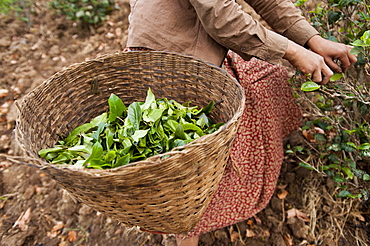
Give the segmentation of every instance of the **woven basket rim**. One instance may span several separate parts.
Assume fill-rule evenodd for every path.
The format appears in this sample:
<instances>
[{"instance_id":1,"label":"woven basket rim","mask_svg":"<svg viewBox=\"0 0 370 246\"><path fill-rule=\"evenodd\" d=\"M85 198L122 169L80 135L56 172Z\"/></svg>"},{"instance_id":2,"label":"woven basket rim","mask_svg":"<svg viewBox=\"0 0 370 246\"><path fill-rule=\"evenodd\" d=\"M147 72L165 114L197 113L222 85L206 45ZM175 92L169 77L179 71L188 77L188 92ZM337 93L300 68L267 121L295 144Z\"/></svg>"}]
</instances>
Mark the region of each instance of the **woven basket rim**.
<instances>
[{"instance_id":1,"label":"woven basket rim","mask_svg":"<svg viewBox=\"0 0 370 246\"><path fill-rule=\"evenodd\" d=\"M49 163L45 160L39 157L35 160L38 168L43 169L50 168L62 170L68 170L76 172L88 174L101 177L104 176L115 175L120 172L129 169L145 168L145 166L149 166L161 165L161 159L166 156L166 161L170 161L173 157L175 155L181 154L188 145L199 145L204 141L216 135L221 134L227 130L228 126L238 118L239 118L244 110L246 98L245 97L244 89L237 80L226 71L220 67L189 55L181 54L176 52L158 51L134 51L122 52L124 51L108 54L104 54L85 61L72 64L60 70L44 81L27 94L21 99L15 101L18 113L17 124L20 120L20 116L22 111L22 104L33 97L33 93L46 84L52 81L62 74L66 73L68 71L92 62L103 62L113 56L123 54L130 52L141 53L146 53L170 55L195 61L201 63L202 65L210 67L217 70L231 79L242 92L242 99L237 111L228 121L215 132L205 135L190 142L183 146L176 147L170 151L146 158L148 159L133 162L116 168L108 169L91 169L82 167L78 167L69 164L57 165ZM33 164L29 164L27 165L36 166ZM17 135L20 132L15 131ZM154 160L157 163L153 163Z\"/></svg>"}]
</instances>

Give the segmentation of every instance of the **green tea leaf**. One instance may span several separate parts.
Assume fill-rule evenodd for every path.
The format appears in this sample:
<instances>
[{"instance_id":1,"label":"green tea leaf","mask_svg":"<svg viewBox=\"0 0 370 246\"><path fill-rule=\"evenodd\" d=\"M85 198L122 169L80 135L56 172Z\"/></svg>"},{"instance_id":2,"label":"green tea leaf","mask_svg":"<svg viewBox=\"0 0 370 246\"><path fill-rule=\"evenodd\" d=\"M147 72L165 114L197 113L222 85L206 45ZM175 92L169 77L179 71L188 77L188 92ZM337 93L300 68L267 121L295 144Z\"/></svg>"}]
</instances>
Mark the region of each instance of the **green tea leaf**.
<instances>
[{"instance_id":1,"label":"green tea leaf","mask_svg":"<svg viewBox=\"0 0 370 246\"><path fill-rule=\"evenodd\" d=\"M183 128L182 124L178 124L175 131L175 138L178 138L184 140L188 139L188 138L185 133Z\"/></svg>"},{"instance_id":2,"label":"green tea leaf","mask_svg":"<svg viewBox=\"0 0 370 246\"><path fill-rule=\"evenodd\" d=\"M91 123L93 127L97 127L101 122L106 122L108 117L108 114L106 113L102 113L102 114L96 117L92 120L89 122Z\"/></svg>"},{"instance_id":3,"label":"green tea leaf","mask_svg":"<svg viewBox=\"0 0 370 246\"><path fill-rule=\"evenodd\" d=\"M147 95L145 102L145 103L140 106L142 111L144 111L150 108L152 104L153 104L157 101L155 101L155 97L151 90L151 88L148 88Z\"/></svg>"},{"instance_id":4,"label":"green tea leaf","mask_svg":"<svg viewBox=\"0 0 370 246\"><path fill-rule=\"evenodd\" d=\"M143 115L143 120L146 122L153 122L153 123L160 119L164 111L163 109L153 109L146 111Z\"/></svg>"},{"instance_id":5,"label":"green tea leaf","mask_svg":"<svg viewBox=\"0 0 370 246\"><path fill-rule=\"evenodd\" d=\"M119 116L121 116L126 109L125 105L124 104L120 98L114 94L111 94L111 95L108 100L109 108L109 115L108 119L111 123L112 122Z\"/></svg>"},{"instance_id":6,"label":"green tea leaf","mask_svg":"<svg viewBox=\"0 0 370 246\"><path fill-rule=\"evenodd\" d=\"M108 151L105 156L104 159L105 162L108 163L112 162L116 157L116 151Z\"/></svg>"},{"instance_id":7,"label":"green tea leaf","mask_svg":"<svg viewBox=\"0 0 370 246\"><path fill-rule=\"evenodd\" d=\"M164 124L164 128L167 130L168 130L173 133L176 131L177 126L179 123L177 121L173 120L169 120Z\"/></svg>"},{"instance_id":8,"label":"green tea leaf","mask_svg":"<svg viewBox=\"0 0 370 246\"><path fill-rule=\"evenodd\" d=\"M349 179L353 179L354 176L352 172L349 168L345 167L340 168L344 171Z\"/></svg>"},{"instance_id":9,"label":"green tea leaf","mask_svg":"<svg viewBox=\"0 0 370 246\"><path fill-rule=\"evenodd\" d=\"M207 113L211 112L214 107L214 102L210 102L207 106L202 109L198 109L198 106L190 106L191 102L181 104L175 101L164 98L156 100L154 95L149 88L145 102L133 102L127 109L121 100L112 93L108 100L110 112L102 114L96 117L88 123L75 128L66 139L60 140L54 148L48 149L40 150L39 155L43 158L52 163L59 164L72 164L79 167L102 169L113 168L125 165L131 162L145 159L151 156L169 151L173 148L184 145L203 135L216 131L223 123L219 123L215 124L207 117ZM118 121L116 117L122 117Z\"/></svg>"},{"instance_id":10,"label":"green tea leaf","mask_svg":"<svg viewBox=\"0 0 370 246\"><path fill-rule=\"evenodd\" d=\"M368 181L370 180L370 175L366 173L365 173L362 178L363 180Z\"/></svg>"},{"instance_id":11,"label":"green tea leaf","mask_svg":"<svg viewBox=\"0 0 370 246\"><path fill-rule=\"evenodd\" d=\"M199 118L196 123L196 124L202 128L204 128L208 127L209 123L208 117L203 113L199 116Z\"/></svg>"},{"instance_id":12,"label":"green tea leaf","mask_svg":"<svg viewBox=\"0 0 370 246\"><path fill-rule=\"evenodd\" d=\"M83 167L85 160L80 160L76 161L77 162L73 165L79 167Z\"/></svg>"},{"instance_id":13,"label":"green tea leaf","mask_svg":"<svg viewBox=\"0 0 370 246\"><path fill-rule=\"evenodd\" d=\"M105 125L107 123L104 122L100 122L96 131L93 133L92 138L96 141L100 141L100 133L101 135L103 131L105 127Z\"/></svg>"},{"instance_id":14,"label":"green tea leaf","mask_svg":"<svg viewBox=\"0 0 370 246\"><path fill-rule=\"evenodd\" d=\"M339 80L339 79L344 77L344 73L335 73L330 79L330 81L333 81L331 82L335 81Z\"/></svg>"},{"instance_id":15,"label":"green tea leaf","mask_svg":"<svg viewBox=\"0 0 370 246\"><path fill-rule=\"evenodd\" d=\"M87 166L89 167L91 167L91 165L96 166L98 162L101 162L103 154L103 149L102 145L98 142L97 142L93 145L91 154L89 158L85 161L84 166L86 166L87 164L91 164Z\"/></svg>"},{"instance_id":16,"label":"green tea leaf","mask_svg":"<svg viewBox=\"0 0 370 246\"><path fill-rule=\"evenodd\" d=\"M106 135L105 136L106 142L106 146L107 150L109 150L113 144L114 142L114 132L112 131L108 128L105 131Z\"/></svg>"},{"instance_id":17,"label":"green tea leaf","mask_svg":"<svg viewBox=\"0 0 370 246\"><path fill-rule=\"evenodd\" d=\"M145 137L150 129L146 129L148 130L139 130L135 131L134 135L131 136L134 142L138 142L140 138L141 138Z\"/></svg>"},{"instance_id":18,"label":"green tea leaf","mask_svg":"<svg viewBox=\"0 0 370 246\"><path fill-rule=\"evenodd\" d=\"M300 166L306 168L310 170L314 170L314 169L311 165L304 163L300 162L299 165Z\"/></svg>"},{"instance_id":19,"label":"green tea leaf","mask_svg":"<svg viewBox=\"0 0 370 246\"><path fill-rule=\"evenodd\" d=\"M355 46L355 47L351 49L350 54L353 55L357 55L363 52L364 50L364 48L362 47Z\"/></svg>"},{"instance_id":20,"label":"green tea leaf","mask_svg":"<svg viewBox=\"0 0 370 246\"><path fill-rule=\"evenodd\" d=\"M131 123L135 130L139 130L140 123L142 119L142 112L140 106L138 102L133 102L133 103L129 105L128 110L128 116L127 116L130 123Z\"/></svg>"},{"instance_id":21,"label":"green tea leaf","mask_svg":"<svg viewBox=\"0 0 370 246\"><path fill-rule=\"evenodd\" d=\"M317 83L310 81L308 82L306 82L301 85L301 90L307 92L314 91L320 88L320 84L319 86Z\"/></svg>"},{"instance_id":22,"label":"green tea leaf","mask_svg":"<svg viewBox=\"0 0 370 246\"><path fill-rule=\"evenodd\" d=\"M130 154L128 154L124 156L117 159L117 161L113 166L113 168L119 167L125 165L129 164L130 162Z\"/></svg>"},{"instance_id":23,"label":"green tea leaf","mask_svg":"<svg viewBox=\"0 0 370 246\"><path fill-rule=\"evenodd\" d=\"M90 130L94 127L94 125L90 123L86 123L77 127L68 135L66 139L65 138L66 145L70 145L78 136L79 134L84 133Z\"/></svg>"},{"instance_id":24,"label":"green tea leaf","mask_svg":"<svg viewBox=\"0 0 370 246\"><path fill-rule=\"evenodd\" d=\"M86 145L78 145L68 148L68 151L76 152L80 152L91 153L91 148L90 148Z\"/></svg>"},{"instance_id":25,"label":"green tea leaf","mask_svg":"<svg viewBox=\"0 0 370 246\"><path fill-rule=\"evenodd\" d=\"M202 112L206 114L207 116L214 108L214 101L211 101L209 104L202 109Z\"/></svg>"},{"instance_id":26,"label":"green tea leaf","mask_svg":"<svg viewBox=\"0 0 370 246\"><path fill-rule=\"evenodd\" d=\"M186 142L184 140L180 139L176 139L173 143L173 147L172 145L173 148L186 145Z\"/></svg>"},{"instance_id":27,"label":"green tea leaf","mask_svg":"<svg viewBox=\"0 0 370 246\"><path fill-rule=\"evenodd\" d=\"M370 45L370 30L366 30L368 31L365 31L363 35L362 34L361 39L366 45Z\"/></svg>"},{"instance_id":28,"label":"green tea leaf","mask_svg":"<svg viewBox=\"0 0 370 246\"><path fill-rule=\"evenodd\" d=\"M41 158L45 158L45 156L49 153L55 152L59 152L59 151L63 150L63 147L59 146L57 147L56 147L45 149L40 150L38 153Z\"/></svg>"},{"instance_id":29,"label":"green tea leaf","mask_svg":"<svg viewBox=\"0 0 370 246\"><path fill-rule=\"evenodd\" d=\"M204 133L202 129L196 125L195 124L187 123L182 125L184 126L183 127L184 131L194 131L199 135L201 136L205 134Z\"/></svg>"},{"instance_id":30,"label":"green tea leaf","mask_svg":"<svg viewBox=\"0 0 370 246\"><path fill-rule=\"evenodd\" d=\"M357 148L361 150L365 150L370 149L370 143L364 143L359 146Z\"/></svg>"},{"instance_id":31,"label":"green tea leaf","mask_svg":"<svg viewBox=\"0 0 370 246\"><path fill-rule=\"evenodd\" d=\"M343 190L339 192L337 196L340 197L352 197L353 196L349 191Z\"/></svg>"}]
</instances>

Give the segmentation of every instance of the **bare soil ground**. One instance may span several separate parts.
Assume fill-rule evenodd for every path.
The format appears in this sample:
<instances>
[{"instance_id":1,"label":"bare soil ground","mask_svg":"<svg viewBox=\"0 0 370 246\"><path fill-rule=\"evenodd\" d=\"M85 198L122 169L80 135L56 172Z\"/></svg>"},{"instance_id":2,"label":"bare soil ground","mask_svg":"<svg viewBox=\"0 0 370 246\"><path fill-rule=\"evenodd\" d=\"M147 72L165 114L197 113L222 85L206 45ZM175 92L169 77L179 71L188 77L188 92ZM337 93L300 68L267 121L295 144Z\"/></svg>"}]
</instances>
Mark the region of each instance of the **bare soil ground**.
<instances>
[{"instance_id":1,"label":"bare soil ground","mask_svg":"<svg viewBox=\"0 0 370 246\"><path fill-rule=\"evenodd\" d=\"M128 22L129 7L126 1L116 1L120 9L113 12L103 26L90 30L82 29L64 17L55 13L48 8L44 1L35 1L34 13L27 15L31 22L27 23L13 16L0 15L0 153L11 155L21 155L13 137L13 130L15 126L16 112L14 101L20 98L55 73L68 65L101 55L122 50L125 46ZM268 206L254 217L246 221L201 236L199 245L238 245L266 246L315 245L370 245L369 236L369 203L361 203L355 200L350 201L333 198L333 194L336 188L332 181L299 166L295 160L287 156L283 164L281 174L276 192ZM2 158L0 164L0 246L17 246L36 245L40 246L93 245L139 245L156 246L163 245L170 246L175 245L174 235L159 235L143 232L135 228L129 228L75 200L53 180L37 169L17 164ZM300 132L296 132L285 143L305 145L305 141Z\"/></svg>"}]
</instances>

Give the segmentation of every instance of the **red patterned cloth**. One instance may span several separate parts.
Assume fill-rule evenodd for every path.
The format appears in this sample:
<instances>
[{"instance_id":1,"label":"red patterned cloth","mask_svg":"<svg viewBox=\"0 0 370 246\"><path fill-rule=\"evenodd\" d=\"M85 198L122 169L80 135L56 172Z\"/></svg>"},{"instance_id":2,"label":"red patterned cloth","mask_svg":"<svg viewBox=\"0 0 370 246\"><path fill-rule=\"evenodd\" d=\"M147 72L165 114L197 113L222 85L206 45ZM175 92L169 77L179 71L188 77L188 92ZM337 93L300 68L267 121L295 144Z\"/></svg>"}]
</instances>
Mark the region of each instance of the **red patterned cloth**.
<instances>
[{"instance_id":1,"label":"red patterned cloth","mask_svg":"<svg viewBox=\"0 0 370 246\"><path fill-rule=\"evenodd\" d=\"M241 124L230 155L230 161L221 180L218 188L204 214L196 226L189 232L188 238L218 229L246 220L265 208L274 192L284 156L283 145L283 138L299 126L301 119L301 109L296 103L288 83L287 69L281 65L273 65L258 59L254 58L249 61L245 61L235 53L229 52L224 64L226 70L237 79L245 90L246 99L246 106L242 118Z\"/></svg>"},{"instance_id":2,"label":"red patterned cloth","mask_svg":"<svg viewBox=\"0 0 370 246\"><path fill-rule=\"evenodd\" d=\"M239 81L245 91L246 103L240 126L230 154L230 159L218 188L204 214L196 226L188 233L187 237L191 237L212 231L246 220L261 211L269 202L274 192L284 156L283 145L283 139L300 125L301 117L301 109L296 103L288 83L288 71L283 65L272 65L264 61L254 58L249 61L245 61L235 53L230 51L225 59L224 68ZM123 51L138 50L148 50L145 48L127 48ZM181 239L185 235L176 235Z\"/></svg>"}]
</instances>

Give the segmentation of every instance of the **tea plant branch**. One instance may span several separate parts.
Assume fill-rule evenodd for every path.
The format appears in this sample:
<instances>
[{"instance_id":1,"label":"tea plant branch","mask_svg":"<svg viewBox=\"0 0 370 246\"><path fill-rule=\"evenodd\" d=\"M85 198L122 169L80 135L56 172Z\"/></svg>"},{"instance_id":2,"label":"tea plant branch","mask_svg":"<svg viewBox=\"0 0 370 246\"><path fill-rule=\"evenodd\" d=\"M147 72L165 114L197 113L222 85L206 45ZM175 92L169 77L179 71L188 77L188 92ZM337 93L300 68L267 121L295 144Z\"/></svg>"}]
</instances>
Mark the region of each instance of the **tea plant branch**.
<instances>
[{"instance_id":1,"label":"tea plant branch","mask_svg":"<svg viewBox=\"0 0 370 246\"><path fill-rule=\"evenodd\" d=\"M303 160L302 158L295 154L296 158L301 162L306 165L310 167L310 168L318 173L319 173L324 176L327 176L327 174L319 170L314 166L309 163L308 161L312 158L311 155L306 158L306 160Z\"/></svg>"},{"instance_id":2,"label":"tea plant branch","mask_svg":"<svg viewBox=\"0 0 370 246\"><path fill-rule=\"evenodd\" d=\"M351 93L355 94L355 96L349 96L339 92L338 91L334 89L330 89L326 87L324 88L326 89L319 89L319 91L332 98L336 98L340 97L344 99L354 99L359 101L365 104L370 105L370 101L366 101L362 98L360 93L352 87L353 86L348 85L349 88Z\"/></svg>"}]
</instances>

